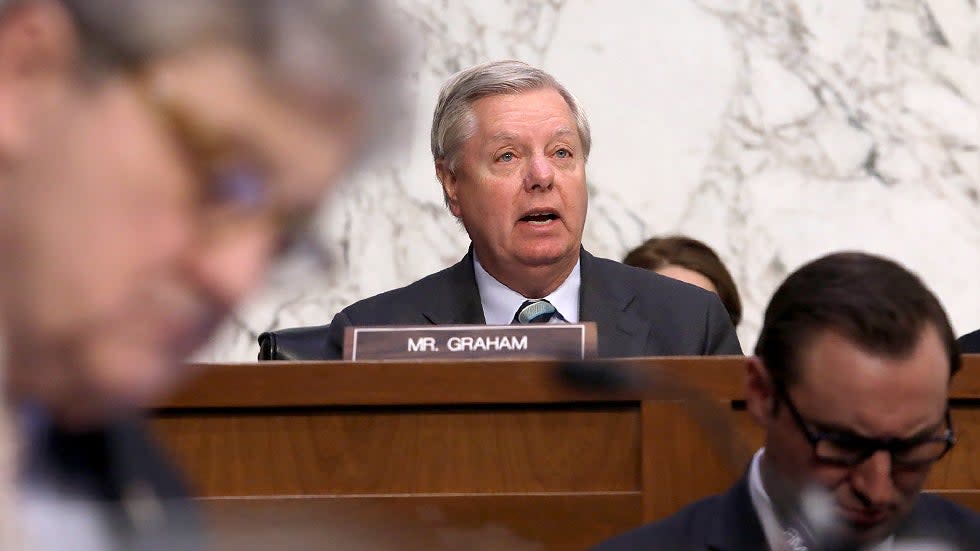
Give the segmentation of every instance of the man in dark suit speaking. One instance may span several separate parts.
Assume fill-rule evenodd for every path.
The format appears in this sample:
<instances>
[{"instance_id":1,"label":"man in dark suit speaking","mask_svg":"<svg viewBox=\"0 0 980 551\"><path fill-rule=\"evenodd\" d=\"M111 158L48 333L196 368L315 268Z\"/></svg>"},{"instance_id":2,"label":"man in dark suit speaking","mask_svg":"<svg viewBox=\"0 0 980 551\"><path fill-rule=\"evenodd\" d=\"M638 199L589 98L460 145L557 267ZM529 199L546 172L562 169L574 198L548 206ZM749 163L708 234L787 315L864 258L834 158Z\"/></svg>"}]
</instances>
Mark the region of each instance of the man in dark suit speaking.
<instances>
[{"instance_id":1,"label":"man in dark suit speaking","mask_svg":"<svg viewBox=\"0 0 980 551\"><path fill-rule=\"evenodd\" d=\"M473 244L460 263L404 287L353 304L334 316L327 345L327 357L341 357L344 327L397 324L509 324L513 322L597 322L599 356L738 354L742 353L729 318L716 296L693 286L589 254L581 245L588 202L584 167L590 151L591 137L585 113L571 94L549 74L519 61L499 61L472 67L453 76L442 88L433 118L431 144L436 170L449 211L462 223Z\"/></svg>"},{"instance_id":2,"label":"man in dark suit speaking","mask_svg":"<svg viewBox=\"0 0 980 551\"><path fill-rule=\"evenodd\" d=\"M913 548L975 550L980 540L980 516L941 497L919 493L931 468L956 442L947 402L950 379L961 366L954 335L940 303L915 276L891 261L858 253L843 253L820 258L791 275L776 292L767 309L755 356L747 361L747 410L766 432L765 447L756 453L745 476L726 493L703 500L664 520L640 528L599 545L594 551L647 550L854 550L877 551L907 549L902 544L929 542L946 546Z\"/></svg>"}]
</instances>

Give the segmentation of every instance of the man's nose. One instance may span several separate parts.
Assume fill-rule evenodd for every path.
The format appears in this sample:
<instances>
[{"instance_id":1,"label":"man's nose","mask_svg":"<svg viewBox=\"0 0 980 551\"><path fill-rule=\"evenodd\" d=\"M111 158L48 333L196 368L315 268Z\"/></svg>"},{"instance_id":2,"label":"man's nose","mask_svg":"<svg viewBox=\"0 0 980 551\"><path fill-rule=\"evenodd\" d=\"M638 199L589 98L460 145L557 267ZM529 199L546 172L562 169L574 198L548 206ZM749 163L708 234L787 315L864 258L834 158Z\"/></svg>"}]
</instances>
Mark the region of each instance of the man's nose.
<instances>
[{"instance_id":1,"label":"man's nose","mask_svg":"<svg viewBox=\"0 0 980 551\"><path fill-rule=\"evenodd\" d=\"M527 191L550 189L554 182L554 168L547 158L542 154L532 156L529 160L524 178L525 187Z\"/></svg>"},{"instance_id":2,"label":"man's nose","mask_svg":"<svg viewBox=\"0 0 980 551\"><path fill-rule=\"evenodd\" d=\"M187 276L192 280L192 284L215 303L226 309L231 309L240 302L262 282L263 276L272 256L275 240L273 233L261 227L241 228L235 235L227 235L197 243L187 257L185 265Z\"/></svg>"},{"instance_id":3,"label":"man's nose","mask_svg":"<svg viewBox=\"0 0 980 551\"><path fill-rule=\"evenodd\" d=\"M857 495L864 501L866 506L885 506L895 501L897 493L892 477L892 462L889 452L883 450L879 450L863 462L856 466L851 475L851 484Z\"/></svg>"}]
</instances>

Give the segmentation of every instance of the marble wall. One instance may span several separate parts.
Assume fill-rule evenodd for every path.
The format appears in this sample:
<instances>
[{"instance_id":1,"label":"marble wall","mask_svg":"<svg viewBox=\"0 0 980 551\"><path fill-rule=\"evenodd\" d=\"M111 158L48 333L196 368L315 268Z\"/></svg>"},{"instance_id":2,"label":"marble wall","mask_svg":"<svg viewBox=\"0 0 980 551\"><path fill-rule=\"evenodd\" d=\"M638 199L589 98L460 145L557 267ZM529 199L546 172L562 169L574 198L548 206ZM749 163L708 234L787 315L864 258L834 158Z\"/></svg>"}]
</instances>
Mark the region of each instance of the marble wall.
<instances>
[{"instance_id":1,"label":"marble wall","mask_svg":"<svg viewBox=\"0 0 980 551\"><path fill-rule=\"evenodd\" d=\"M451 73L477 62L515 57L550 71L580 98L591 119L594 147L588 166L591 200L584 243L594 253L615 259L650 235L680 232L705 240L719 252L734 274L745 304L745 320L738 330L744 349L753 347L768 296L787 273L816 256L839 249L861 249L894 257L920 274L945 303L958 333L980 327L980 14L975 0L400 0L405 25L418 40L413 86L417 95L414 127L404 141L351 179L323 213L318 230L335 260L329 273L301 263L273 275L265 292L245 307L200 356L203 360L244 361L255 359L255 335L270 328L327 323L345 304L412 281L457 261L469 240L444 208L428 150L428 129L438 87Z\"/></svg>"}]
</instances>

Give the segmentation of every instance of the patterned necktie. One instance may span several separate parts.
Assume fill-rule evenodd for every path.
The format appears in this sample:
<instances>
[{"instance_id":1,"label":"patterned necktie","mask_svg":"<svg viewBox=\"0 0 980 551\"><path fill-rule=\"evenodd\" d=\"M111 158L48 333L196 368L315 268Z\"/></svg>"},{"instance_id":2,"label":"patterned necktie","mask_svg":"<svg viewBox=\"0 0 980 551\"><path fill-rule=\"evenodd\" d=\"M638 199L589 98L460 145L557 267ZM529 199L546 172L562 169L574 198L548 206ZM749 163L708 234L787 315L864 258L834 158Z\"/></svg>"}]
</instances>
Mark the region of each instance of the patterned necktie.
<instances>
[{"instance_id":1,"label":"patterned necktie","mask_svg":"<svg viewBox=\"0 0 980 551\"><path fill-rule=\"evenodd\" d=\"M518 310L513 319L512 324L547 323L558 313L555 307L548 301L543 298L538 300L528 300L523 303Z\"/></svg>"}]
</instances>

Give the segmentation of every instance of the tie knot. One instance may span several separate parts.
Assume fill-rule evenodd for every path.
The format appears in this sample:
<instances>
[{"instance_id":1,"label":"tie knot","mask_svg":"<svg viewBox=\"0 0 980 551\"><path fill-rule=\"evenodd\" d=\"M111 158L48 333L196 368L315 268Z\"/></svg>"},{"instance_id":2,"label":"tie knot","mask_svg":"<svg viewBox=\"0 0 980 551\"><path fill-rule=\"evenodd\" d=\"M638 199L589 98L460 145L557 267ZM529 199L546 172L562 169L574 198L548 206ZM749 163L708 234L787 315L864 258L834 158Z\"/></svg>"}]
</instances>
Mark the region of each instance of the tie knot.
<instances>
[{"instance_id":1,"label":"tie knot","mask_svg":"<svg viewBox=\"0 0 980 551\"><path fill-rule=\"evenodd\" d=\"M548 323L557 312L554 306L548 301L543 298L538 300L528 300L524 302L518 310L514 317L513 323L527 324L528 323Z\"/></svg>"}]
</instances>

